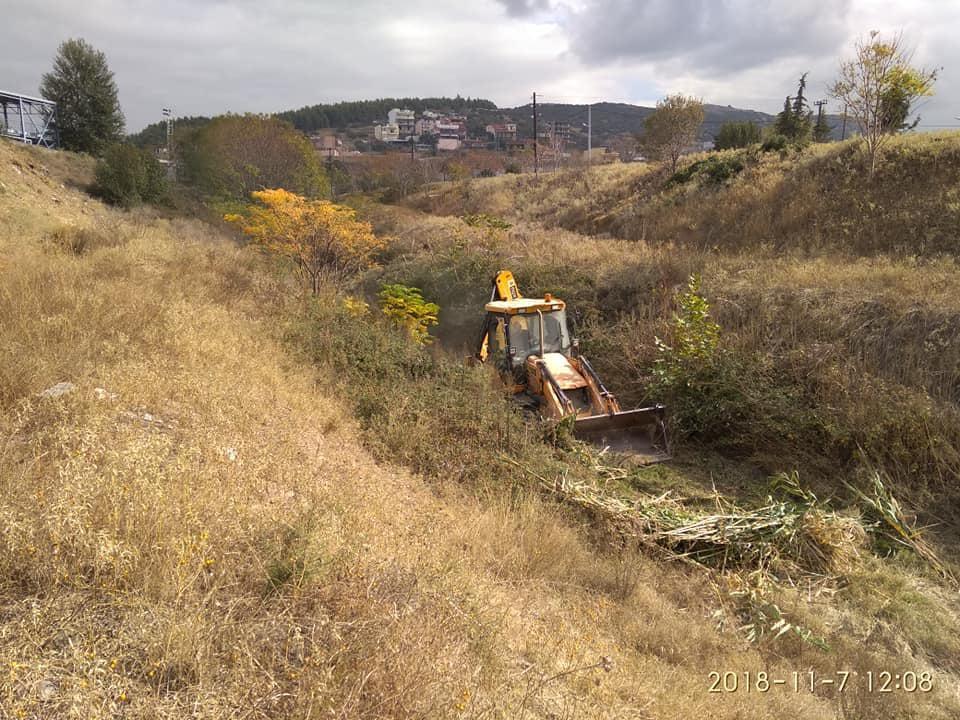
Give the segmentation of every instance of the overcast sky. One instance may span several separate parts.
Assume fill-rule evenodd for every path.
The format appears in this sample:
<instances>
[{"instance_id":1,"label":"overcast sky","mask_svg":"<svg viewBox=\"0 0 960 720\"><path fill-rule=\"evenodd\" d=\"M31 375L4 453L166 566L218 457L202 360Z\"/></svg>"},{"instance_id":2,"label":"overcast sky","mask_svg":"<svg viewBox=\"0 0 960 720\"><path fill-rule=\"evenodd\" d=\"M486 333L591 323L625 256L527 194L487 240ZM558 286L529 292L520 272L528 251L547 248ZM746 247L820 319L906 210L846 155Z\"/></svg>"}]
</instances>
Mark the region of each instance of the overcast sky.
<instances>
[{"instance_id":1,"label":"overcast sky","mask_svg":"<svg viewBox=\"0 0 960 720\"><path fill-rule=\"evenodd\" d=\"M703 97L707 102L777 112L802 72L809 71L810 99L823 97L841 56L848 55L854 40L870 30L903 31L919 65L943 68L935 95L921 109L922 125L957 125L960 112L960 2L940 0L470 0L466 2L356 0L4 0L0 30L0 89L35 94L61 40L80 36L105 52L116 77L129 132L159 119L161 107L172 106L177 115L208 115L229 111L273 112L321 102L395 96L464 95L489 98L503 107L524 104L535 89L546 102L595 102L603 100L652 104L666 93L683 92Z\"/></svg>"}]
</instances>

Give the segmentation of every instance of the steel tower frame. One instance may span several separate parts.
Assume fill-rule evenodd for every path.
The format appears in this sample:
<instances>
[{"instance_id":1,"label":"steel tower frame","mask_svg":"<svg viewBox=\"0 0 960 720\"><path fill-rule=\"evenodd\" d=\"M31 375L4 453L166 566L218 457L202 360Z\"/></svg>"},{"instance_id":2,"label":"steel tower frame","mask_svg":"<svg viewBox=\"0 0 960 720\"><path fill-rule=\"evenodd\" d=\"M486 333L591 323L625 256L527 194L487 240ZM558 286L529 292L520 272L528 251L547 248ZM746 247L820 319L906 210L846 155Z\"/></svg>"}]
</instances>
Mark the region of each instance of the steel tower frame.
<instances>
[{"instance_id":1,"label":"steel tower frame","mask_svg":"<svg viewBox=\"0 0 960 720\"><path fill-rule=\"evenodd\" d=\"M0 90L0 136L18 140L24 143L52 148L59 147L59 137L56 120L56 103L49 100Z\"/></svg>"}]
</instances>

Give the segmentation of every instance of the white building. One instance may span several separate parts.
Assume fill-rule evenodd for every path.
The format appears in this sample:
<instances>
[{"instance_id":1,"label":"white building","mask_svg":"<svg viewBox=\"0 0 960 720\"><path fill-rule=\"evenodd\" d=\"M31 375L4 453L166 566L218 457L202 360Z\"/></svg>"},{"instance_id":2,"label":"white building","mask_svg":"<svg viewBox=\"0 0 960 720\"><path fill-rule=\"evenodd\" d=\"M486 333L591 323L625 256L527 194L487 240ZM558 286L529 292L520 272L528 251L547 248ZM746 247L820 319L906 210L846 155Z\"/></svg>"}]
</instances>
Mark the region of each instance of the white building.
<instances>
[{"instance_id":1,"label":"white building","mask_svg":"<svg viewBox=\"0 0 960 720\"><path fill-rule=\"evenodd\" d=\"M394 108L388 112L388 124L393 124L397 126L400 138L405 139L415 133L415 114L414 110Z\"/></svg>"},{"instance_id":2,"label":"white building","mask_svg":"<svg viewBox=\"0 0 960 720\"><path fill-rule=\"evenodd\" d=\"M374 134L376 139L385 142L398 142L400 138L400 131L399 127L396 123L390 122L384 125L377 124L374 128Z\"/></svg>"}]
</instances>

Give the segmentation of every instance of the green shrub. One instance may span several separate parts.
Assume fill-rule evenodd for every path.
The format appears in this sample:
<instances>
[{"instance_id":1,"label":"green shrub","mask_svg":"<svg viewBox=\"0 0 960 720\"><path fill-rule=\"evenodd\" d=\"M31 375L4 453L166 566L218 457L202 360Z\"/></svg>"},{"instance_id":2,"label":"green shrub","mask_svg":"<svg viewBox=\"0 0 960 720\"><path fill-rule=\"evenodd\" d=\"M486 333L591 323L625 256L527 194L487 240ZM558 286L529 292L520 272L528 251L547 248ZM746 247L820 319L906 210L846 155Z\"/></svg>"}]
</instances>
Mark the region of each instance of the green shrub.
<instances>
[{"instance_id":1,"label":"green shrub","mask_svg":"<svg viewBox=\"0 0 960 720\"><path fill-rule=\"evenodd\" d=\"M744 162L739 158L734 156L720 155L712 155L704 159L697 161L678 171L668 180L668 185L685 183L697 177L701 177L709 184L720 184L740 173L744 168Z\"/></svg>"},{"instance_id":2,"label":"green shrub","mask_svg":"<svg viewBox=\"0 0 960 720\"><path fill-rule=\"evenodd\" d=\"M429 327L437 324L438 320L439 306L431 302L426 302L422 296L420 289L399 284L388 284L383 286L378 295L382 312L398 326L404 328L412 339L419 345L428 344L433 341L429 334Z\"/></svg>"},{"instance_id":3,"label":"green shrub","mask_svg":"<svg viewBox=\"0 0 960 720\"><path fill-rule=\"evenodd\" d=\"M764 152L781 152L787 149L789 142L788 138L781 134L774 133L767 137L763 142L760 149Z\"/></svg>"},{"instance_id":4,"label":"green shrub","mask_svg":"<svg viewBox=\"0 0 960 720\"><path fill-rule=\"evenodd\" d=\"M730 382L733 365L719 347L720 327L710 318L708 302L701 293L699 276L690 276L687 290L677 296L678 311L674 318L670 344L658 337L655 341L658 355L653 368L653 392L669 401L675 426L684 435L712 436L728 426L745 402L735 382Z\"/></svg>"},{"instance_id":5,"label":"green shrub","mask_svg":"<svg viewBox=\"0 0 960 720\"><path fill-rule=\"evenodd\" d=\"M519 164L514 162L510 162L505 166L504 171L507 174L521 174L522 170Z\"/></svg>"},{"instance_id":6,"label":"green shrub","mask_svg":"<svg viewBox=\"0 0 960 720\"><path fill-rule=\"evenodd\" d=\"M130 207L145 202L155 202L162 199L166 191L166 182L164 169L152 153L126 143L111 145L96 166L95 179L95 192L107 202L125 207Z\"/></svg>"}]
</instances>

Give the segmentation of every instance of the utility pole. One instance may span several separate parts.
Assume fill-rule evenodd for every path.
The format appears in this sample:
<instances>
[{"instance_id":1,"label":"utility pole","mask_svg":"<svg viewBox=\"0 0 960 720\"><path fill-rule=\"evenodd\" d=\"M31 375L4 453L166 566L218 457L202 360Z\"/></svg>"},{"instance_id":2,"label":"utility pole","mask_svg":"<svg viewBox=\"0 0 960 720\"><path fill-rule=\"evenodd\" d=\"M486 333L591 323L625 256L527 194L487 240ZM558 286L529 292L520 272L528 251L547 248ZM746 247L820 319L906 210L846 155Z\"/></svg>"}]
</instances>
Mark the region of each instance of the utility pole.
<instances>
[{"instance_id":1,"label":"utility pole","mask_svg":"<svg viewBox=\"0 0 960 720\"><path fill-rule=\"evenodd\" d=\"M588 167L592 162L592 104L588 104L588 120L587 124L588 130Z\"/></svg>"},{"instance_id":2,"label":"utility pole","mask_svg":"<svg viewBox=\"0 0 960 720\"><path fill-rule=\"evenodd\" d=\"M533 100L533 124L534 146L534 166L535 176L538 176L539 170L538 136L537 104L536 99L536 92L533 92L532 98Z\"/></svg>"},{"instance_id":3,"label":"utility pole","mask_svg":"<svg viewBox=\"0 0 960 720\"><path fill-rule=\"evenodd\" d=\"M165 119L166 127L166 152L168 161L172 161L171 146L173 121L171 108L163 108L162 113Z\"/></svg>"},{"instance_id":4,"label":"utility pole","mask_svg":"<svg viewBox=\"0 0 960 720\"><path fill-rule=\"evenodd\" d=\"M817 108L817 117L816 128L818 129L823 127L822 125L823 107L827 104L827 100L819 100L814 102L814 104ZM825 142L829 140L829 131L826 138L821 138L819 142ZM816 132L815 130L814 136L814 140L817 141Z\"/></svg>"},{"instance_id":5,"label":"utility pole","mask_svg":"<svg viewBox=\"0 0 960 720\"><path fill-rule=\"evenodd\" d=\"M823 106L827 105L827 100L819 100L814 102L814 104L818 109L817 120L819 124L822 117L823 111Z\"/></svg>"}]
</instances>

